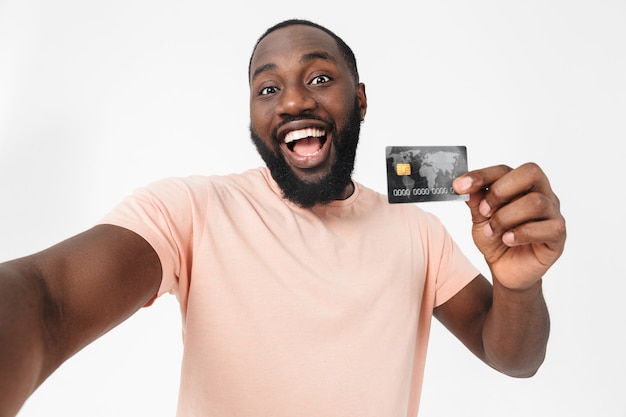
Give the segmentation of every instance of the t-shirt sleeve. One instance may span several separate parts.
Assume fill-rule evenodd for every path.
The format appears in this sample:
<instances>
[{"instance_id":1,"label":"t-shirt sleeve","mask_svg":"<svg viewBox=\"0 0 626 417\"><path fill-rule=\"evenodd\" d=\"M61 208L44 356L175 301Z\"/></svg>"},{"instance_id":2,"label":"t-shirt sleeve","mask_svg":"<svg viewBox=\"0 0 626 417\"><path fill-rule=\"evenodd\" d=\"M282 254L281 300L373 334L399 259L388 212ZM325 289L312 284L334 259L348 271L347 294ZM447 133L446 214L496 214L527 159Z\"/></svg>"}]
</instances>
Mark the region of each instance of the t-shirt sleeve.
<instances>
[{"instance_id":1,"label":"t-shirt sleeve","mask_svg":"<svg viewBox=\"0 0 626 417\"><path fill-rule=\"evenodd\" d=\"M461 250L438 218L433 215L428 215L429 230L428 234L429 238L429 274L435 281L435 290L434 307L440 306L451 298L473 280L480 272L469 260Z\"/></svg>"},{"instance_id":2,"label":"t-shirt sleeve","mask_svg":"<svg viewBox=\"0 0 626 417\"><path fill-rule=\"evenodd\" d=\"M162 269L162 281L155 298L165 293L173 293L178 295L179 287L184 285L188 279L191 262L191 248L193 244L193 194L186 182L180 179L165 179L135 191L101 219L100 223L119 226L130 230L142 236L155 250L160 260Z\"/></svg>"}]
</instances>

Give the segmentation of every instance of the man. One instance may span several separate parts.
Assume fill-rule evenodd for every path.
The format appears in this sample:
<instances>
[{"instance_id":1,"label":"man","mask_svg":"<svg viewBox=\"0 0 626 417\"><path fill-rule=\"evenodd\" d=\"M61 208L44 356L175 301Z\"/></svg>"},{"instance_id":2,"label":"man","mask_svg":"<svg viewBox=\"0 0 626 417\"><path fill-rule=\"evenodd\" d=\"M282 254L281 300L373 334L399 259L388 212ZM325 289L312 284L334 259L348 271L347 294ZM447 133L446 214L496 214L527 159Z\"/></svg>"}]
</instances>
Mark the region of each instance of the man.
<instances>
[{"instance_id":1,"label":"man","mask_svg":"<svg viewBox=\"0 0 626 417\"><path fill-rule=\"evenodd\" d=\"M267 167L222 177L194 177L159 181L129 197L97 226L44 251L0 265L0 416L15 415L29 395L65 360L165 292L175 292L181 304L185 343L178 416L416 416L418 408L430 321L433 314L478 357L501 372L518 377L531 377L543 362L549 331L549 317L542 293L542 277L563 251L566 233L558 201L541 169L532 162L515 169L500 165L470 172L454 181L457 193L469 194L473 239L489 264L493 285L468 262L437 219L414 205L389 205L385 197L350 179L360 127L367 110L367 98L351 49L331 31L307 21L289 20L270 28L259 40L252 53L249 67L251 136Z\"/></svg>"}]
</instances>

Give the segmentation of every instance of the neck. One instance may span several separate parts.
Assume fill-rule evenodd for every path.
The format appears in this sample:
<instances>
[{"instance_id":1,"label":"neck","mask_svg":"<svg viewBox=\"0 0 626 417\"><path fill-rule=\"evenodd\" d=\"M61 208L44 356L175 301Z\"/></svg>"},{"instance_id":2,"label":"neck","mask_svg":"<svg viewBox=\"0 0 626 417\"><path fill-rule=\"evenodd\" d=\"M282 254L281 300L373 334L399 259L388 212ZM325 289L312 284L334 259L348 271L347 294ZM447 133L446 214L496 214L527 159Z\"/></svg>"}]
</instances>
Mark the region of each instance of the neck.
<instances>
[{"instance_id":1,"label":"neck","mask_svg":"<svg viewBox=\"0 0 626 417\"><path fill-rule=\"evenodd\" d=\"M338 200L344 200L348 198L354 193L355 189L355 187L353 181L350 181L350 182L344 190L342 194L339 196Z\"/></svg>"}]
</instances>

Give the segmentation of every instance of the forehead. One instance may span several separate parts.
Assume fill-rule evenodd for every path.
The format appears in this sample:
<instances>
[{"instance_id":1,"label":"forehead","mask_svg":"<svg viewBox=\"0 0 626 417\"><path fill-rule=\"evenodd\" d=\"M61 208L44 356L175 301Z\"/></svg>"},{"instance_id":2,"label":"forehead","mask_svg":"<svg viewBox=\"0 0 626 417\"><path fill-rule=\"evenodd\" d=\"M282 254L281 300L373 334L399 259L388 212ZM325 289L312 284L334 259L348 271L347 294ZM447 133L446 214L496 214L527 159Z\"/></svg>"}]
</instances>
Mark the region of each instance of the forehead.
<instances>
[{"instance_id":1,"label":"forehead","mask_svg":"<svg viewBox=\"0 0 626 417\"><path fill-rule=\"evenodd\" d=\"M340 52L335 39L325 32L317 28L304 25L293 25L275 30L269 34L259 42L251 60L251 74L255 73L256 69L265 65L271 64L278 65L281 61L290 60L298 60L303 56L312 52L322 52L327 54L331 57L339 64L345 64L344 60Z\"/></svg>"}]
</instances>

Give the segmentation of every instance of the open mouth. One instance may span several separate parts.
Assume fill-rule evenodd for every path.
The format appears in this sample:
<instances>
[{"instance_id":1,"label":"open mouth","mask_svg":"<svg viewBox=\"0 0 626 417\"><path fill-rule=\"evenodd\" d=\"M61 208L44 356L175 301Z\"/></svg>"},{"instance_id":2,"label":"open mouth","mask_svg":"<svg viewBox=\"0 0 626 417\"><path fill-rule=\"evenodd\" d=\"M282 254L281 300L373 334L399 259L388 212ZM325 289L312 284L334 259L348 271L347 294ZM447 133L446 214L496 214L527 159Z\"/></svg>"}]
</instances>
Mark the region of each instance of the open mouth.
<instances>
[{"instance_id":1,"label":"open mouth","mask_svg":"<svg viewBox=\"0 0 626 417\"><path fill-rule=\"evenodd\" d=\"M288 132L285 137L284 142L289 150L302 157L312 156L321 151L327 139L326 135L326 131L320 128L311 127L309 128L305 128Z\"/></svg>"}]
</instances>

